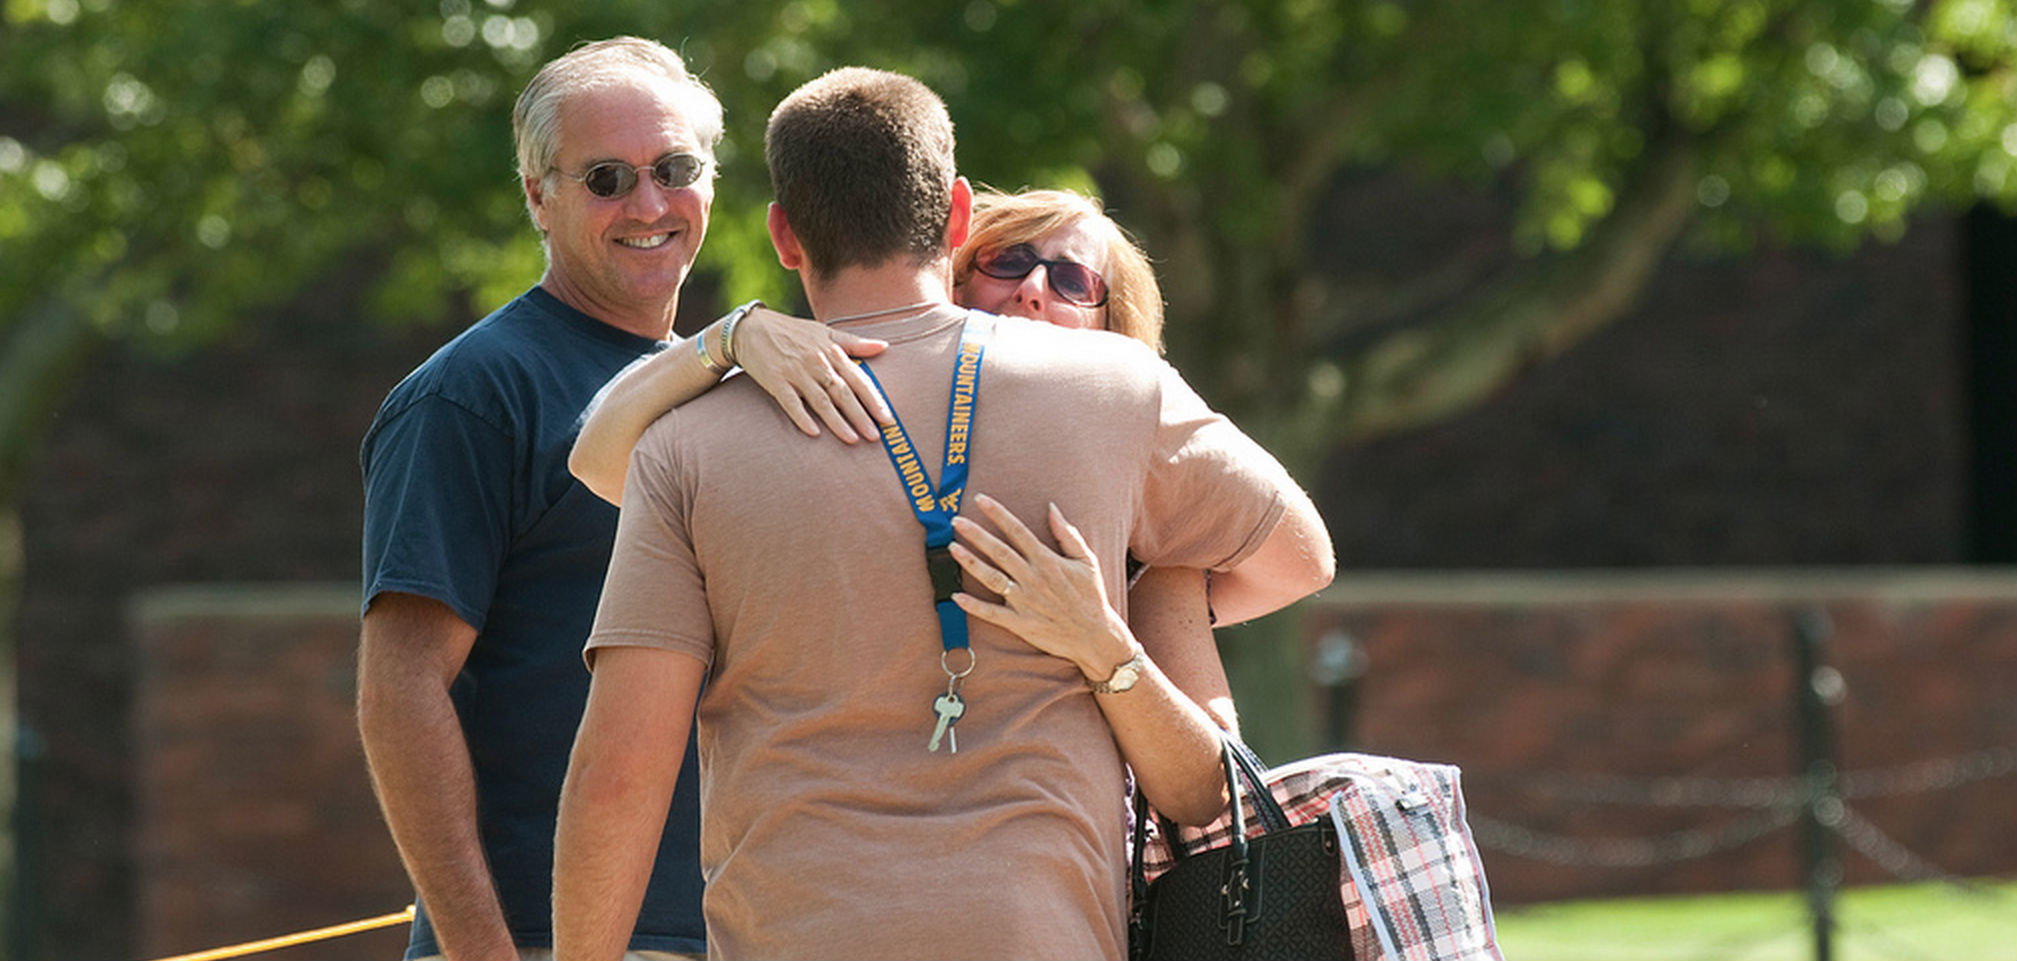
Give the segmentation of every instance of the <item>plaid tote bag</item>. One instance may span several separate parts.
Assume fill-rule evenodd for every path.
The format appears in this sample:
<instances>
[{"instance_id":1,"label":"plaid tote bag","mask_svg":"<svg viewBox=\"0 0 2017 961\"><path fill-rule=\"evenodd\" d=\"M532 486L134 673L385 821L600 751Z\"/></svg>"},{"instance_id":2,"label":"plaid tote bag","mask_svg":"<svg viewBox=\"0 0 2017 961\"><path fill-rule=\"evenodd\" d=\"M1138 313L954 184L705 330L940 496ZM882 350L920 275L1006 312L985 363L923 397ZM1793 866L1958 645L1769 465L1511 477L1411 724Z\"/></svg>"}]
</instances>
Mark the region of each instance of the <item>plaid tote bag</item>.
<instances>
[{"instance_id":1,"label":"plaid tote bag","mask_svg":"<svg viewBox=\"0 0 2017 961\"><path fill-rule=\"evenodd\" d=\"M1259 774L1291 828L1328 821L1340 840L1338 890L1349 923L1353 957L1360 961L1454 961L1458 959L1504 959L1499 949L1482 862L1467 824L1458 767L1368 754L1338 753L1306 758ZM1140 857L1144 877L1151 881L1169 870L1181 857L1169 847L1170 826L1156 817L1142 825L1150 834ZM1229 844L1234 817L1230 810L1208 826L1175 831L1184 852L1209 851ZM1270 830L1248 798L1241 820L1250 838ZM1262 765L1242 743L1226 738L1240 766L1259 773Z\"/></svg>"}]
</instances>

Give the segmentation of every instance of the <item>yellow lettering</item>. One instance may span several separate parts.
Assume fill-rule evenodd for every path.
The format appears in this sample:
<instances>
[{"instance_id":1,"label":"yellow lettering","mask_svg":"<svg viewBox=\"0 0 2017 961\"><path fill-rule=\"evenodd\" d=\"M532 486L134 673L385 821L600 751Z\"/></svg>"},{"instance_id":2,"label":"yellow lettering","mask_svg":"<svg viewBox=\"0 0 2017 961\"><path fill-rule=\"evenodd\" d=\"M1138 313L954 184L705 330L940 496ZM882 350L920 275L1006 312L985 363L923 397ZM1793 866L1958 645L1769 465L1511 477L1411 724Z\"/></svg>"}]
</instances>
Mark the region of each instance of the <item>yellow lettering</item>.
<instances>
[{"instance_id":1,"label":"yellow lettering","mask_svg":"<svg viewBox=\"0 0 2017 961\"><path fill-rule=\"evenodd\" d=\"M947 464L965 464L977 381L978 348L973 345L966 345L962 352L956 373L948 435Z\"/></svg>"}]
</instances>

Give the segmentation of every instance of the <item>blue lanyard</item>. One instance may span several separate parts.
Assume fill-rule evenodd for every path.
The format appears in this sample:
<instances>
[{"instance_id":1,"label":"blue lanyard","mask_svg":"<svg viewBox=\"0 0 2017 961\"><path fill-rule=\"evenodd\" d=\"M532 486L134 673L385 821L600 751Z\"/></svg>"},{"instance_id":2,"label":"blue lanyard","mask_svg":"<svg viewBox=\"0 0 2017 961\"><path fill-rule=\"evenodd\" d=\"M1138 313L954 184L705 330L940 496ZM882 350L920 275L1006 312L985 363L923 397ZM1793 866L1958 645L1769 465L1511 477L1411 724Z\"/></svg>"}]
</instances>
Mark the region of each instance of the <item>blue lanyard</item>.
<instances>
[{"instance_id":1,"label":"blue lanyard","mask_svg":"<svg viewBox=\"0 0 2017 961\"><path fill-rule=\"evenodd\" d=\"M985 350L993 332L993 324L980 312L969 311L962 331L948 408L945 461L936 490L924 471L922 463L899 418L882 429L881 438L920 525L924 528L927 566L933 588L934 604L940 624L943 648L947 652L968 647L968 626L965 614L950 598L961 589L961 570L947 548L953 541L952 518L958 513L968 475L973 420L977 407L979 375ZM867 364L857 361L886 405L895 409Z\"/></svg>"}]
</instances>

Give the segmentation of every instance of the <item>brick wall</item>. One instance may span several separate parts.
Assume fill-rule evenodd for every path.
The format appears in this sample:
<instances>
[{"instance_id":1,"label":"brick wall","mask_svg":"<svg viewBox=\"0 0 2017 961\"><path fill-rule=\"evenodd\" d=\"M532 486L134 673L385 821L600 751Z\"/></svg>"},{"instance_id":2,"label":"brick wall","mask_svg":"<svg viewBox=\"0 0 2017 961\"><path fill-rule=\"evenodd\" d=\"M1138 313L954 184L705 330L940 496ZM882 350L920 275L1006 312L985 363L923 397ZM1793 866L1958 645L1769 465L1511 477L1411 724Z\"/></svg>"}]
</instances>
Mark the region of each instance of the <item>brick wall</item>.
<instances>
[{"instance_id":1,"label":"brick wall","mask_svg":"<svg viewBox=\"0 0 2017 961\"><path fill-rule=\"evenodd\" d=\"M370 790L354 721L357 593L349 586L228 586L154 589L136 597L129 617L134 645L134 885L139 956L158 957L255 940L400 911L413 897ZM399 926L260 955L266 958L399 957L408 928Z\"/></svg>"},{"instance_id":2,"label":"brick wall","mask_svg":"<svg viewBox=\"0 0 2017 961\"><path fill-rule=\"evenodd\" d=\"M1924 865L1965 876L2017 873L2017 844L2006 828L2017 801L2017 574L1931 570L1778 571L1427 575L1352 574L1306 609L1311 644L1349 638L1364 659L1352 725L1355 749L1460 764L1496 903L1511 904L1561 898L1791 887L1799 883L1796 834L1784 792L1797 765L1792 634L1803 620L1816 626L1845 692L1835 711L1841 769L1868 792L1848 798L1855 831L1874 829ZM350 586L194 586L146 591L130 607L134 684L134 892L139 956L152 958L397 911L411 896L367 786L352 715L355 599ZM395 957L403 944L404 926L270 955L275 958ZM1847 883L1887 882L1901 864L1843 848ZM1687 842L1741 840L1697 857L1637 842ZM1692 805L1703 785L1734 801L1764 797L1765 807ZM1574 864L1604 841L1626 842L1598 852L1648 864ZM1972 771L1940 763L1967 757L1981 764ZM1325 691L1311 724L1323 727Z\"/></svg>"},{"instance_id":3,"label":"brick wall","mask_svg":"<svg viewBox=\"0 0 2017 961\"><path fill-rule=\"evenodd\" d=\"M1444 575L1352 574L1326 592L1306 619L1313 645L1350 643L1363 659L1352 725L1356 750L1461 764L1496 901L1510 903L1616 894L1788 888L1800 883L1796 829L1782 825L1791 817L1788 779L1800 768L1793 636L1805 621L1845 685L1834 714L1840 770L1866 794L1848 798L1849 832L1862 843L1843 850L1848 883L1877 883L1929 867L1964 876L2017 873L2017 840L2007 828L2017 806L2017 574L1922 569ZM1691 804L1704 787L1731 804ZM1314 707L1321 724L1332 689L1322 689ZM1871 829L1913 855L1901 860ZM1882 771L1902 775L1897 781L1872 781ZM1973 771L1944 763L1971 758ZM1697 843L1717 849L1688 857Z\"/></svg>"}]
</instances>

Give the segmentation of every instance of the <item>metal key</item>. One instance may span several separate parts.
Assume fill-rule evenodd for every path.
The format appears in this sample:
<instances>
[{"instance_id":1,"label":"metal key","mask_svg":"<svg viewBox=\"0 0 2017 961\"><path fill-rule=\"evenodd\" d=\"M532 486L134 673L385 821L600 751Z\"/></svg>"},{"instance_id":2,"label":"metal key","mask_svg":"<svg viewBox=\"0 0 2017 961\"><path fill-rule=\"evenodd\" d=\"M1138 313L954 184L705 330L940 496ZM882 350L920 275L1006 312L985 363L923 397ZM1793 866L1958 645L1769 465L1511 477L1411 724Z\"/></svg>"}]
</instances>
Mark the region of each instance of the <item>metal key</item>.
<instances>
[{"instance_id":1,"label":"metal key","mask_svg":"<svg viewBox=\"0 0 2017 961\"><path fill-rule=\"evenodd\" d=\"M928 745L928 750L935 753L943 740L950 732L952 736L950 744L951 753L957 753L956 733L952 733L952 727L965 711L964 701L956 695L951 693L941 696L935 700L934 709L938 717L937 723Z\"/></svg>"}]
</instances>

